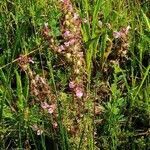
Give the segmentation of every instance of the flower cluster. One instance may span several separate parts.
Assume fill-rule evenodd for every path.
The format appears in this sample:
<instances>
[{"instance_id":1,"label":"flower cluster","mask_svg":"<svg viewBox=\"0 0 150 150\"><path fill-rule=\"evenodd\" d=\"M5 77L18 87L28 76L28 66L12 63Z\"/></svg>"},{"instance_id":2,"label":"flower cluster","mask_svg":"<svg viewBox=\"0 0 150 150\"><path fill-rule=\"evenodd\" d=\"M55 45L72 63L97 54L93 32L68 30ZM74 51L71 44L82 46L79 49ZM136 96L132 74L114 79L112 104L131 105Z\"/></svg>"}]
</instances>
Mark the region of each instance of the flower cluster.
<instances>
[{"instance_id":1,"label":"flower cluster","mask_svg":"<svg viewBox=\"0 0 150 150\"><path fill-rule=\"evenodd\" d=\"M49 114L53 114L56 109L56 104L52 104L50 105L46 102L45 101L41 103L41 106L45 111L46 109Z\"/></svg>"},{"instance_id":2,"label":"flower cluster","mask_svg":"<svg viewBox=\"0 0 150 150\"><path fill-rule=\"evenodd\" d=\"M83 87L83 85L76 84L74 81L70 81L69 86L70 89L74 91L74 92L78 98L82 98L84 93L83 89L82 85Z\"/></svg>"},{"instance_id":3,"label":"flower cluster","mask_svg":"<svg viewBox=\"0 0 150 150\"><path fill-rule=\"evenodd\" d=\"M61 26L61 30L62 36L64 40L64 44L60 46L64 49L60 49L64 52L67 59L70 63L72 66L72 75L71 80L69 84L70 89L71 89L76 97L80 99L81 98L83 97L84 91L84 87L83 83L85 72L84 67L85 69L85 63L82 46L81 25L81 21L78 14L77 14L73 8L71 3L70 0L66 0L61 3L61 7L64 14L64 16L62 19ZM70 85L72 84L73 86L71 87Z\"/></svg>"},{"instance_id":4,"label":"flower cluster","mask_svg":"<svg viewBox=\"0 0 150 150\"><path fill-rule=\"evenodd\" d=\"M49 86L46 81L46 79L38 75L35 75L30 82L30 87L31 95L33 95L35 97L36 101L40 101L40 102L45 100L48 99L46 98L51 99L51 90Z\"/></svg>"},{"instance_id":5,"label":"flower cluster","mask_svg":"<svg viewBox=\"0 0 150 150\"><path fill-rule=\"evenodd\" d=\"M128 53L129 43L128 45L129 40L128 35L130 27L131 26L127 26L125 29L125 27L120 29L119 31L114 31L113 34L113 40L109 40L109 45L107 49L109 49L109 52L107 58L107 62L103 67L103 74L104 72L105 76L107 76L113 72L113 67L111 67L115 64L116 65L120 65L118 66L123 67L127 61L128 59Z\"/></svg>"},{"instance_id":6,"label":"flower cluster","mask_svg":"<svg viewBox=\"0 0 150 150\"><path fill-rule=\"evenodd\" d=\"M40 103L40 105L44 112L45 112L52 115L53 120L52 124L54 128L57 128L57 106L56 97L52 92L52 91L45 78L38 75L33 75L31 80L30 83L30 92L33 97L34 98L36 102Z\"/></svg>"},{"instance_id":7,"label":"flower cluster","mask_svg":"<svg viewBox=\"0 0 150 150\"><path fill-rule=\"evenodd\" d=\"M22 71L27 71L28 69L28 64L31 63L33 64L35 62L31 59L32 58L25 55L20 55L18 59L16 60L18 60L18 64Z\"/></svg>"},{"instance_id":8,"label":"flower cluster","mask_svg":"<svg viewBox=\"0 0 150 150\"><path fill-rule=\"evenodd\" d=\"M119 32L115 31L114 33L113 31L113 36L115 40L114 39L113 49L115 54L116 52L116 57L115 59L119 61L121 64L121 61L125 58L127 58L128 48L129 47L128 40L128 35L130 27L130 26L125 27L127 28L121 28Z\"/></svg>"},{"instance_id":9,"label":"flower cluster","mask_svg":"<svg viewBox=\"0 0 150 150\"><path fill-rule=\"evenodd\" d=\"M71 76L68 85L69 89L68 92L72 91L71 92L73 96L73 100L71 104L66 104L62 102L63 108L69 110L65 116L63 116L63 121L65 126L68 130L68 132L72 134L71 135L70 141L73 142L73 145L78 144L74 141L79 142L80 138L79 138L82 134L82 132L85 128L87 135L89 130L88 125L86 125L85 113L86 113L85 105L86 101L86 95L85 90L86 78L85 61L83 49L82 45L81 24L81 20L74 7L70 0L60 0L59 2L59 6L62 13L62 16L60 21L61 39L58 40L52 36L51 36L50 32L51 32L47 24L46 25L45 24L43 29L42 34L44 38L48 43L51 50L55 53L64 58L64 62L70 67L71 71ZM47 107L48 110L51 107ZM83 140L86 142L86 138ZM85 146L86 145L88 144L85 142Z\"/></svg>"},{"instance_id":10,"label":"flower cluster","mask_svg":"<svg viewBox=\"0 0 150 150\"><path fill-rule=\"evenodd\" d=\"M55 101L55 96L56 95L52 94L51 89L47 82L45 78L40 76L30 69L29 63L33 63L35 62L31 59L32 58L25 55L20 55L20 57L18 59L18 64L22 71L24 71L28 74L30 81L30 92L33 97L35 97L36 101L40 102L45 100L47 99L52 102L53 101Z\"/></svg>"},{"instance_id":11,"label":"flower cluster","mask_svg":"<svg viewBox=\"0 0 150 150\"><path fill-rule=\"evenodd\" d=\"M74 94L74 98L75 97L79 99L83 97L84 93L84 89L85 71L85 63L82 45L81 26L81 21L79 16L74 9L72 4L70 0L61 0L60 3L60 7L62 11L63 15L62 17L60 27L61 25L61 31L62 39L61 44L57 44L60 42L58 41L56 41L50 34L50 30L48 26L48 24L45 24L42 32L43 36L49 43L50 48L55 52L58 53L64 57L66 58L64 60L71 66L72 70L72 74L70 83L74 83L77 84L73 87L75 88L70 88Z\"/></svg>"},{"instance_id":12,"label":"flower cluster","mask_svg":"<svg viewBox=\"0 0 150 150\"><path fill-rule=\"evenodd\" d=\"M20 57L18 59L18 64L20 67L22 71L26 72L29 78L30 82L30 93L32 97L32 103L35 103L39 105L43 109L41 110L47 112L47 113L52 115L53 121L52 125L53 125L54 128L57 128L57 111L56 98L54 94L53 94L51 89L49 85L48 84L47 80L43 77L37 74L33 71L30 68L29 63L34 63L31 57L26 56L24 55L20 55ZM37 130L37 135L42 134L43 131Z\"/></svg>"}]
</instances>

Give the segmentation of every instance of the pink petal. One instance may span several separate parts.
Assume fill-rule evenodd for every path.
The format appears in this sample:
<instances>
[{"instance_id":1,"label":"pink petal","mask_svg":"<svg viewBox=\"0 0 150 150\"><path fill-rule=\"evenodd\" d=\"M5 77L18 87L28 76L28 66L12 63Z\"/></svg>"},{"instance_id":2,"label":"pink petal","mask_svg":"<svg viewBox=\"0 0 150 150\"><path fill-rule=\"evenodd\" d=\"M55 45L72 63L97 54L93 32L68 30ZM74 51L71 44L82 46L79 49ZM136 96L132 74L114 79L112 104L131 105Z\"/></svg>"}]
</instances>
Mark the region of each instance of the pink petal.
<instances>
[{"instance_id":1,"label":"pink petal","mask_svg":"<svg viewBox=\"0 0 150 150\"><path fill-rule=\"evenodd\" d=\"M70 35L70 30L69 32L68 30L64 32L64 36L66 37Z\"/></svg>"},{"instance_id":2,"label":"pink petal","mask_svg":"<svg viewBox=\"0 0 150 150\"><path fill-rule=\"evenodd\" d=\"M54 104L50 105L50 107L48 109L48 113L52 114L55 110L56 109L56 105Z\"/></svg>"},{"instance_id":3,"label":"pink petal","mask_svg":"<svg viewBox=\"0 0 150 150\"><path fill-rule=\"evenodd\" d=\"M69 42L66 42L64 43L66 47L69 47L70 42L69 44Z\"/></svg>"},{"instance_id":4,"label":"pink petal","mask_svg":"<svg viewBox=\"0 0 150 150\"><path fill-rule=\"evenodd\" d=\"M75 39L71 39L69 42L70 45L73 45L74 44L76 40Z\"/></svg>"},{"instance_id":5,"label":"pink petal","mask_svg":"<svg viewBox=\"0 0 150 150\"><path fill-rule=\"evenodd\" d=\"M117 38L121 38L121 33L116 31L114 32L113 33L113 37L117 39Z\"/></svg>"},{"instance_id":6,"label":"pink petal","mask_svg":"<svg viewBox=\"0 0 150 150\"><path fill-rule=\"evenodd\" d=\"M75 20L79 18L79 15L76 13L74 13L74 17L73 17Z\"/></svg>"},{"instance_id":7,"label":"pink petal","mask_svg":"<svg viewBox=\"0 0 150 150\"><path fill-rule=\"evenodd\" d=\"M58 126L57 122L54 122L53 124L53 128L56 129Z\"/></svg>"},{"instance_id":8,"label":"pink petal","mask_svg":"<svg viewBox=\"0 0 150 150\"><path fill-rule=\"evenodd\" d=\"M46 109L51 106L46 102L42 102L41 105L41 107L44 109Z\"/></svg>"},{"instance_id":9,"label":"pink petal","mask_svg":"<svg viewBox=\"0 0 150 150\"><path fill-rule=\"evenodd\" d=\"M73 81L72 80L69 84L69 86L71 89L75 88L75 82Z\"/></svg>"},{"instance_id":10,"label":"pink petal","mask_svg":"<svg viewBox=\"0 0 150 150\"><path fill-rule=\"evenodd\" d=\"M58 52L61 52L65 50L64 46L62 44L60 47L59 45Z\"/></svg>"},{"instance_id":11,"label":"pink petal","mask_svg":"<svg viewBox=\"0 0 150 150\"><path fill-rule=\"evenodd\" d=\"M78 98L82 98L83 94L83 92L81 88L76 88L76 92L75 90L76 95Z\"/></svg>"},{"instance_id":12,"label":"pink petal","mask_svg":"<svg viewBox=\"0 0 150 150\"><path fill-rule=\"evenodd\" d=\"M35 64L34 63L34 62L32 58L30 58L28 59L29 63Z\"/></svg>"}]
</instances>

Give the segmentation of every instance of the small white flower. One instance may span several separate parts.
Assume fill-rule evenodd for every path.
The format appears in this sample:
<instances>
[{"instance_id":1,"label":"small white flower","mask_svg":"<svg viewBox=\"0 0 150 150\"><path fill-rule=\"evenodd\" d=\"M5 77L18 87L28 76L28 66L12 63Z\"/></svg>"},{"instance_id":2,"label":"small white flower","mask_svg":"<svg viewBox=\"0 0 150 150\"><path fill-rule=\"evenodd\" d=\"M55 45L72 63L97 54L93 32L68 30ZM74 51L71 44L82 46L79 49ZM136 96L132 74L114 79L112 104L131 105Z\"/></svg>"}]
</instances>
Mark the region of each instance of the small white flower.
<instances>
[{"instance_id":1,"label":"small white flower","mask_svg":"<svg viewBox=\"0 0 150 150\"><path fill-rule=\"evenodd\" d=\"M43 26L48 27L48 23L47 22L43 24L45 25Z\"/></svg>"},{"instance_id":2,"label":"small white flower","mask_svg":"<svg viewBox=\"0 0 150 150\"><path fill-rule=\"evenodd\" d=\"M39 129L37 131L37 135L41 135L43 132L43 130Z\"/></svg>"},{"instance_id":3,"label":"small white flower","mask_svg":"<svg viewBox=\"0 0 150 150\"><path fill-rule=\"evenodd\" d=\"M73 16L74 20L77 20L79 17L80 16L76 13L74 13L74 18Z\"/></svg>"},{"instance_id":4,"label":"small white flower","mask_svg":"<svg viewBox=\"0 0 150 150\"><path fill-rule=\"evenodd\" d=\"M122 36L120 32L114 31L113 33L113 37L117 39L117 38L121 38L121 36Z\"/></svg>"},{"instance_id":5,"label":"small white flower","mask_svg":"<svg viewBox=\"0 0 150 150\"><path fill-rule=\"evenodd\" d=\"M69 47L70 42L69 44L69 42L66 42L64 43L66 47Z\"/></svg>"}]
</instances>

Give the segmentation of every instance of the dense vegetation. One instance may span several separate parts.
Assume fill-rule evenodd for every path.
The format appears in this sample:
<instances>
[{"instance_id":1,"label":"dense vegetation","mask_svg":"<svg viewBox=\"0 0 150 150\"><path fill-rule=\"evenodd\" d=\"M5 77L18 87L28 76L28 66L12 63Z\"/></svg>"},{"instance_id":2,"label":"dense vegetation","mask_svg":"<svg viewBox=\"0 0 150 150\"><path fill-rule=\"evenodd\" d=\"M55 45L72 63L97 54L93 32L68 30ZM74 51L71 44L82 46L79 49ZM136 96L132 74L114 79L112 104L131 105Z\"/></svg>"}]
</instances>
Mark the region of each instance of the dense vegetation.
<instances>
[{"instance_id":1,"label":"dense vegetation","mask_svg":"<svg viewBox=\"0 0 150 150\"><path fill-rule=\"evenodd\" d=\"M72 150L76 149L80 150L95 150L100 149L109 150L148 150L150 146L150 75L150 2L146 0L48 0L1 0L0 3L0 149L5 150L24 149L28 150L32 149L43 150L53 149Z\"/></svg>"}]
</instances>

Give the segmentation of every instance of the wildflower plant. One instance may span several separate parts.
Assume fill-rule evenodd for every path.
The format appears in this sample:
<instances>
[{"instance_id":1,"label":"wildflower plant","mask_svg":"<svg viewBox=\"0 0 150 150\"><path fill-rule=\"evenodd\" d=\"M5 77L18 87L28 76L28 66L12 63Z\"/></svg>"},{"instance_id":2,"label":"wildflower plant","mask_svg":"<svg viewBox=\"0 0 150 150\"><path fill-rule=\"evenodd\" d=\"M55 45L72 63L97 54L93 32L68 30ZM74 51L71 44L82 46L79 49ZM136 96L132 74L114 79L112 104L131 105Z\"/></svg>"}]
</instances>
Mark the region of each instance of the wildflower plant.
<instances>
[{"instance_id":1,"label":"wildflower plant","mask_svg":"<svg viewBox=\"0 0 150 150\"><path fill-rule=\"evenodd\" d=\"M65 117L64 123L71 136L70 140L73 145L77 148L80 142L85 143L81 146L85 149L88 145L87 136L89 131L88 130L88 126L92 124L92 117L90 116L89 123L87 123L87 116L89 117L86 113L86 110L89 114L93 108L92 105L90 107L86 104L87 98L86 90L85 89L87 81L86 78L86 70L85 57L82 44L81 23L82 22L71 1L69 0L63 0L65 1L60 1L59 6L63 14L61 18L60 25L61 34L62 38L61 41L58 40L51 36L50 30L47 24L44 26L43 31L43 35L47 41L51 50L59 56L63 57L66 64L70 67L71 71L71 75L69 80L68 87L72 93L73 99L73 104L69 104L74 106L68 106L67 109L69 110L68 117L69 118ZM82 135L84 131L86 135L85 134L82 138ZM92 133L92 131L90 128L90 132ZM81 136L83 141L81 141ZM70 115L73 114L73 116Z\"/></svg>"}]
</instances>

